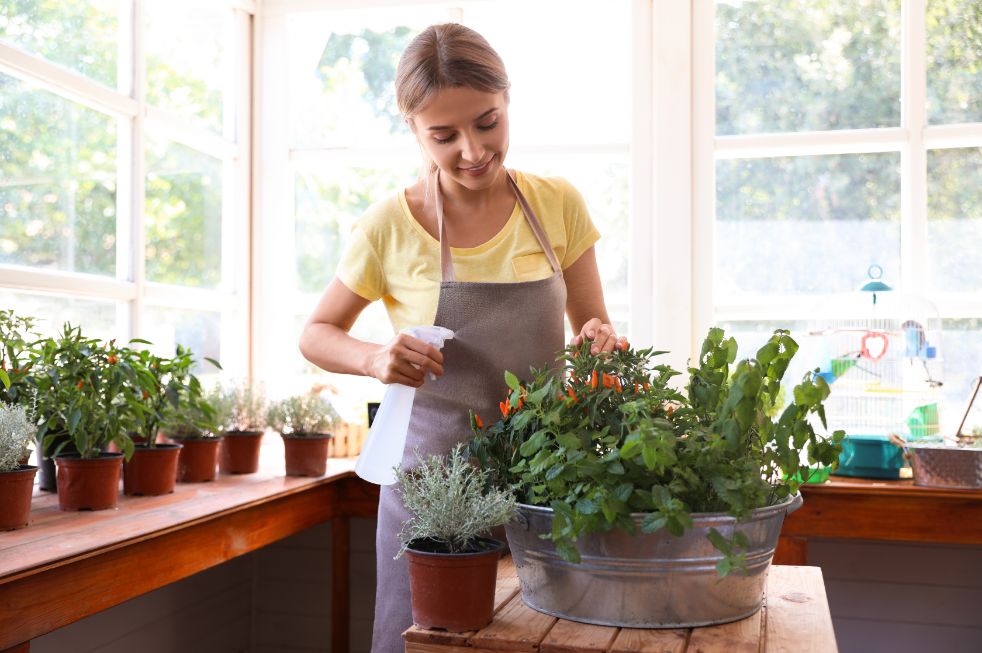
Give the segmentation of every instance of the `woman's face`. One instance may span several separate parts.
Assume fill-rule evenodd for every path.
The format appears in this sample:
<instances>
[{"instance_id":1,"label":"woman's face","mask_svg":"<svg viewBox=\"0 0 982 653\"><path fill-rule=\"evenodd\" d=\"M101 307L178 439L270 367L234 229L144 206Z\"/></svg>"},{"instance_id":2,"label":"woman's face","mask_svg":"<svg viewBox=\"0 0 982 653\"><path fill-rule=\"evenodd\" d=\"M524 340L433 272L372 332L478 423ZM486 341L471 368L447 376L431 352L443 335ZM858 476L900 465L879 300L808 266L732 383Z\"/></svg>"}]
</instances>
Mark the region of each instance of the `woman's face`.
<instances>
[{"instance_id":1,"label":"woman's face","mask_svg":"<svg viewBox=\"0 0 982 653\"><path fill-rule=\"evenodd\" d=\"M488 93L464 87L442 89L413 117L413 129L422 148L439 168L444 183L453 181L470 190L482 190L490 187L498 177L503 166L509 143L507 103L504 93Z\"/></svg>"}]
</instances>

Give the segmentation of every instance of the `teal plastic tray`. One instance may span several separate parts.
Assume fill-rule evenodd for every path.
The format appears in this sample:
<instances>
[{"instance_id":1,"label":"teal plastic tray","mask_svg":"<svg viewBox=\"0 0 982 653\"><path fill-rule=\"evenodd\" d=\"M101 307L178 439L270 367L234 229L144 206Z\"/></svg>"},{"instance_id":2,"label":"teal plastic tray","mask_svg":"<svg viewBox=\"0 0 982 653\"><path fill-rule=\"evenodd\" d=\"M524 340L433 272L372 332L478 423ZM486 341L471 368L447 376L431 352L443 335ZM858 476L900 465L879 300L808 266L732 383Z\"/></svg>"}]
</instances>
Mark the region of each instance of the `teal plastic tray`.
<instances>
[{"instance_id":1,"label":"teal plastic tray","mask_svg":"<svg viewBox=\"0 0 982 653\"><path fill-rule=\"evenodd\" d=\"M836 475L882 479L896 479L900 477L900 471L905 465L902 450L890 442L887 436L875 435L847 435L843 442L843 450L839 460L839 467L832 473Z\"/></svg>"}]
</instances>

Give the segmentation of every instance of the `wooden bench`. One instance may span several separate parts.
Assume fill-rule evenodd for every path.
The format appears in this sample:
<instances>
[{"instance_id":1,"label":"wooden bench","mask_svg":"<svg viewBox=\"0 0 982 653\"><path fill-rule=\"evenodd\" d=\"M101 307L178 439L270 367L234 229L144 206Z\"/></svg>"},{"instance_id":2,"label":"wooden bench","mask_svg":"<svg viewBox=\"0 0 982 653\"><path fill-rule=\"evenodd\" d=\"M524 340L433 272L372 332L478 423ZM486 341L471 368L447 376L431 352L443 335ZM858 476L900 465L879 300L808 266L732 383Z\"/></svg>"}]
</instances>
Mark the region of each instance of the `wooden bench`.
<instances>
[{"instance_id":1,"label":"wooden bench","mask_svg":"<svg viewBox=\"0 0 982 653\"><path fill-rule=\"evenodd\" d=\"M495 617L491 624L478 631L455 633L410 628L404 634L406 653L488 653L513 652L546 653L765 653L794 650L798 653L834 653L837 649L821 570L815 567L771 566L766 586L764 607L755 615L730 624L686 629L634 629L596 626L559 619L530 609L521 600L515 568L511 558L504 558L499 565L495 602Z\"/></svg>"},{"instance_id":2,"label":"wooden bench","mask_svg":"<svg viewBox=\"0 0 982 653\"><path fill-rule=\"evenodd\" d=\"M853 539L934 544L982 545L982 491L935 488L914 486L912 480L872 480L835 476L825 483L801 486L804 500L802 508L786 517L775 558L778 564L807 565L807 548L809 538Z\"/></svg>"}]
</instances>

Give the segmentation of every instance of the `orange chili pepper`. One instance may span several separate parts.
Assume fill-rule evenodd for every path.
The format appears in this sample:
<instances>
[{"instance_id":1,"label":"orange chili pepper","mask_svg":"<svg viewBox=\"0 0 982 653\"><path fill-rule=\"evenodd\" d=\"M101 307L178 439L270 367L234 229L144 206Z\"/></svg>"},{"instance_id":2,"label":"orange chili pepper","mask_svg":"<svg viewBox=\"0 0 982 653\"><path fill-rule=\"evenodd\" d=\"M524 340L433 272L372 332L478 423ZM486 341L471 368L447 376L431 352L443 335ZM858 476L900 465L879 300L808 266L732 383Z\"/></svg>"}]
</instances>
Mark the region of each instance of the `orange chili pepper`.
<instances>
[{"instance_id":1,"label":"orange chili pepper","mask_svg":"<svg viewBox=\"0 0 982 653\"><path fill-rule=\"evenodd\" d=\"M613 381L615 390L618 394L622 392L622 386L619 377L614 376L616 377L613 377Z\"/></svg>"},{"instance_id":2,"label":"orange chili pepper","mask_svg":"<svg viewBox=\"0 0 982 653\"><path fill-rule=\"evenodd\" d=\"M109 355L107 359L107 361L110 365L114 365L118 362L118 358L114 355Z\"/></svg>"},{"instance_id":3,"label":"orange chili pepper","mask_svg":"<svg viewBox=\"0 0 982 653\"><path fill-rule=\"evenodd\" d=\"M569 397L575 402L579 400L573 388L569 386L568 391Z\"/></svg>"},{"instance_id":4,"label":"orange chili pepper","mask_svg":"<svg viewBox=\"0 0 982 653\"><path fill-rule=\"evenodd\" d=\"M503 401L499 403L499 407L503 417L507 418L509 414L510 408L509 403Z\"/></svg>"},{"instance_id":5,"label":"orange chili pepper","mask_svg":"<svg viewBox=\"0 0 982 653\"><path fill-rule=\"evenodd\" d=\"M478 428L482 429L485 427L484 426L483 422L479 416L475 413L474 416L475 423Z\"/></svg>"},{"instance_id":6,"label":"orange chili pepper","mask_svg":"<svg viewBox=\"0 0 982 653\"><path fill-rule=\"evenodd\" d=\"M671 416L674 412L676 407L670 404L666 408L666 412L667 416Z\"/></svg>"},{"instance_id":7,"label":"orange chili pepper","mask_svg":"<svg viewBox=\"0 0 982 653\"><path fill-rule=\"evenodd\" d=\"M597 388L598 380L598 376L596 370L594 370L591 376L591 380L590 384L593 389Z\"/></svg>"},{"instance_id":8,"label":"orange chili pepper","mask_svg":"<svg viewBox=\"0 0 982 653\"><path fill-rule=\"evenodd\" d=\"M602 383L604 388L609 388L613 386L613 376L603 373L602 376Z\"/></svg>"},{"instance_id":9,"label":"orange chili pepper","mask_svg":"<svg viewBox=\"0 0 982 653\"><path fill-rule=\"evenodd\" d=\"M144 401L145 400L149 398L150 394L148 391L144 390L142 393L142 397Z\"/></svg>"},{"instance_id":10,"label":"orange chili pepper","mask_svg":"<svg viewBox=\"0 0 982 653\"><path fill-rule=\"evenodd\" d=\"M84 382L85 381L81 380L76 384L76 388L78 389L82 389L84 386Z\"/></svg>"},{"instance_id":11,"label":"orange chili pepper","mask_svg":"<svg viewBox=\"0 0 982 653\"><path fill-rule=\"evenodd\" d=\"M643 386L646 391L649 390L650 386L651 385L647 382L645 382Z\"/></svg>"}]
</instances>

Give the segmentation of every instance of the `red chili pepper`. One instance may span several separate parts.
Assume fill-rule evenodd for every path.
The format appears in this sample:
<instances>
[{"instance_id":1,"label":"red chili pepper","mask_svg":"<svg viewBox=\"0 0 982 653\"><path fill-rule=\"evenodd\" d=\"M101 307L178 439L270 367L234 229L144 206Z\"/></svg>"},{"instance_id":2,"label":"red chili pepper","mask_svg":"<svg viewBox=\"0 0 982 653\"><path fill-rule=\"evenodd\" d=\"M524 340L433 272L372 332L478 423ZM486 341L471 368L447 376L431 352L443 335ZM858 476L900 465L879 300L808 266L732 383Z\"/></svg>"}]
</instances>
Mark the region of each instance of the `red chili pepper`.
<instances>
[{"instance_id":1,"label":"red chili pepper","mask_svg":"<svg viewBox=\"0 0 982 653\"><path fill-rule=\"evenodd\" d=\"M149 398L150 394L148 391L145 390L142 392L142 396L143 400L147 400Z\"/></svg>"},{"instance_id":2,"label":"red chili pepper","mask_svg":"<svg viewBox=\"0 0 982 653\"><path fill-rule=\"evenodd\" d=\"M499 402L499 407L503 417L507 418L510 410L510 406L508 402L501 401L503 402Z\"/></svg>"},{"instance_id":3,"label":"red chili pepper","mask_svg":"<svg viewBox=\"0 0 982 653\"><path fill-rule=\"evenodd\" d=\"M78 389L82 389L84 386L84 382L85 381L81 380L76 384L76 388Z\"/></svg>"},{"instance_id":4,"label":"red chili pepper","mask_svg":"<svg viewBox=\"0 0 982 653\"><path fill-rule=\"evenodd\" d=\"M484 427L483 421L481 419L477 414L474 414L474 418L476 426L481 429L485 428Z\"/></svg>"}]
</instances>

